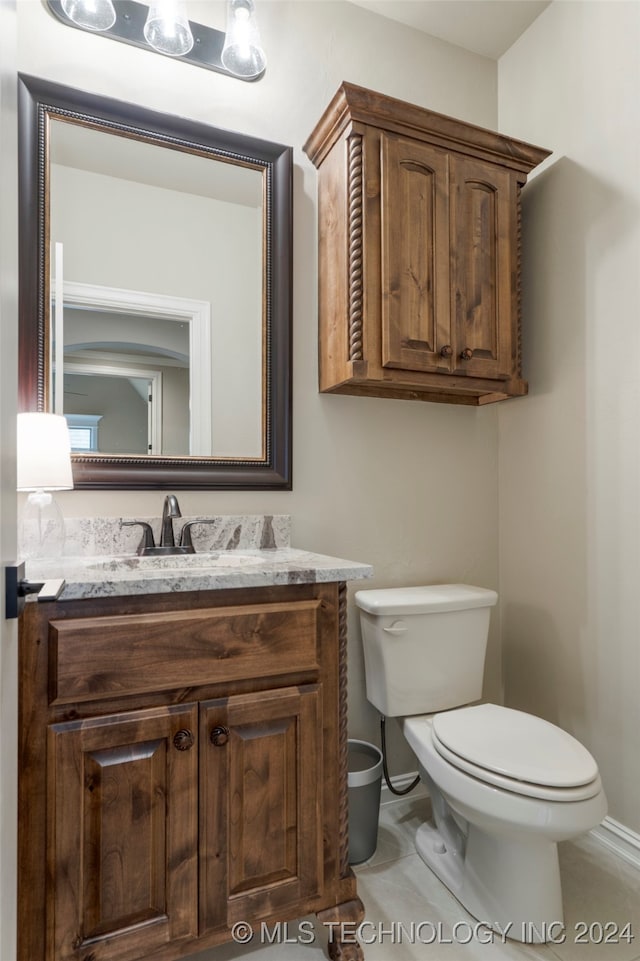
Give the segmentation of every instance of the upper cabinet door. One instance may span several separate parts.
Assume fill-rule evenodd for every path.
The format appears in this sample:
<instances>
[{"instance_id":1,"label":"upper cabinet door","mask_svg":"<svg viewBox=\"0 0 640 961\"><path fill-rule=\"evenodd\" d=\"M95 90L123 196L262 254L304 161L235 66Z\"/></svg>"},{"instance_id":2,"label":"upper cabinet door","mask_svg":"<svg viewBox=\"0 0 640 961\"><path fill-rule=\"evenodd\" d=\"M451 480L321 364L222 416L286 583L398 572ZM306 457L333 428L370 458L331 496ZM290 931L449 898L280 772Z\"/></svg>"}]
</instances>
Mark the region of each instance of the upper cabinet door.
<instances>
[{"instance_id":1,"label":"upper cabinet door","mask_svg":"<svg viewBox=\"0 0 640 961\"><path fill-rule=\"evenodd\" d=\"M454 370L465 375L500 379L510 377L513 369L511 318L514 310L517 278L515 222L515 212L517 200L515 179L505 168L452 154L450 158L451 188L450 196L452 285Z\"/></svg>"},{"instance_id":2,"label":"upper cabinet door","mask_svg":"<svg viewBox=\"0 0 640 961\"><path fill-rule=\"evenodd\" d=\"M49 847L51 883L47 906L50 936L46 955L49 961L133 961L174 940L197 934L197 705L180 705L124 713L51 725L48 736L49 757L48 778L52 810Z\"/></svg>"},{"instance_id":3,"label":"upper cabinet door","mask_svg":"<svg viewBox=\"0 0 640 961\"><path fill-rule=\"evenodd\" d=\"M444 152L419 141L382 133L380 142L381 156L382 294L382 366L419 371L448 371L450 367L450 344L448 200L448 157Z\"/></svg>"}]
</instances>

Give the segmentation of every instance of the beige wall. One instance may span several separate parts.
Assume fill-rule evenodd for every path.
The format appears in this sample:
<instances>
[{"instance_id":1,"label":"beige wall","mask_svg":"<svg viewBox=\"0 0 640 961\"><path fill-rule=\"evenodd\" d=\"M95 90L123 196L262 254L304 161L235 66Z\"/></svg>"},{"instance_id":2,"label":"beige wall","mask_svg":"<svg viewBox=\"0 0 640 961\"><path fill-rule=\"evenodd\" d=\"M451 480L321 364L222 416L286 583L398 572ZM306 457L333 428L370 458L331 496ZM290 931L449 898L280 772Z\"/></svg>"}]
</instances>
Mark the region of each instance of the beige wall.
<instances>
[{"instance_id":1,"label":"beige wall","mask_svg":"<svg viewBox=\"0 0 640 961\"><path fill-rule=\"evenodd\" d=\"M500 468L500 577L506 703L546 716L579 737L596 755L608 795L611 817L640 832L640 697L640 286L640 158L638 118L640 114L640 5L634 2L554 2L499 62L499 127L555 150L530 187L525 205L525 364L532 391L527 401L501 405L499 412Z\"/></svg>"},{"instance_id":2,"label":"beige wall","mask_svg":"<svg viewBox=\"0 0 640 961\"><path fill-rule=\"evenodd\" d=\"M318 395L317 388L317 323L316 172L300 149L341 81L346 79L491 128L496 125L496 64L345 3L262 0L260 11L261 30L270 61L267 74L258 84L247 84L59 25L38 2L19 4L19 63L25 72L294 146L294 281L293 492L179 493L183 513L280 512L293 515L293 545L373 563L377 586L454 579L491 587L497 586L497 410L474 410L432 404ZM59 496L67 515L100 514L148 514L161 509L162 492L75 492ZM359 636L351 607L351 727L353 735L377 738L377 718L365 702ZM190 3L191 19L212 22L223 10L220 4ZM499 692L499 657L495 637L489 665L489 691ZM414 764L407 750L395 765L404 770Z\"/></svg>"}]
</instances>

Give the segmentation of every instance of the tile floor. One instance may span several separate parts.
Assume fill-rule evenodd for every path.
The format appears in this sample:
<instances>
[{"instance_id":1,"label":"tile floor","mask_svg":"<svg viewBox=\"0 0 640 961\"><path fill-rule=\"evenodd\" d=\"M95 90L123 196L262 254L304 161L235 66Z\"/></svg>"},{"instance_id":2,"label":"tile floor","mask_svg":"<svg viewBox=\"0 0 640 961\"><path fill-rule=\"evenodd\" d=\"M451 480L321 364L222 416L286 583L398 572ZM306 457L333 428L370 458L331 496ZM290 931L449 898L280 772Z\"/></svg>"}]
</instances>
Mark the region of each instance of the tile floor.
<instances>
[{"instance_id":1,"label":"tile floor","mask_svg":"<svg viewBox=\"0 0 640 961\"><path fill-rule=\"evenodd\" d=\"M413 837L417 826L429 812L428 797L410 797L382 803L376 854L369 861L356 867L359 894L367 911L361 939L367 961L477 961L640 961L640 871L613 855L588 836L559 845L565 910L565 931L553 931L554 941L543 945L526 945L509 940L478 926L414 852ZM327 932L312 918L283 927L270 945L258 933L247 946L229 944L197 955L192 961L322 961L326 958Z\"/></svg>"}]
</instances>

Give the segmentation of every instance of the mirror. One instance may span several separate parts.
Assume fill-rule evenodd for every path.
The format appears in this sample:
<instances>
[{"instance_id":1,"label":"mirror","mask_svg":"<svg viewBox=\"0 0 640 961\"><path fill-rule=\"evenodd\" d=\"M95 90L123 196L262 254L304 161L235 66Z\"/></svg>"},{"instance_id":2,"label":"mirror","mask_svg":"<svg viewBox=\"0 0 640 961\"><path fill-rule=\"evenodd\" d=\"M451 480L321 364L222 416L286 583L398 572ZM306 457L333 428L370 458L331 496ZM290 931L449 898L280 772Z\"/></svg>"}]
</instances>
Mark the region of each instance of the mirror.
<instances>
[{"instance_id":1,"label":"mirror","mask_svg":"<svg viewBox=\"0 0 640 961\"><path fill-rule=\"evenodd\" d=\"M20 292L20 389L22 410L52 410L67 416L72 438L75 485L80 488L290 489L291 379L291 148L221 130L23 76L20 80L20 205L21 209Z\"/></svg>"}]
</instances>

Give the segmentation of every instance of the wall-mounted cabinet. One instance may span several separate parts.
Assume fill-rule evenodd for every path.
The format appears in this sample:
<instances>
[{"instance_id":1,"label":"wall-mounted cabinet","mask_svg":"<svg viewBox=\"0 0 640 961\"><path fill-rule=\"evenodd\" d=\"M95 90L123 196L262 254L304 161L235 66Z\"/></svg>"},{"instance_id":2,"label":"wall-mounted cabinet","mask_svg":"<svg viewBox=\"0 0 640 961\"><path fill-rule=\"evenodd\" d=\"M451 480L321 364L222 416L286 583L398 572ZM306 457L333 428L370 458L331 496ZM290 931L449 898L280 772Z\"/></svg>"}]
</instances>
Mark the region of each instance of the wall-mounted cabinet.
<instances>
[{"instance_id":1,"label":"wall-mounted cabinet","mask_svg":"<svg viewBox=\"0 0 640 961\"><path fill-rule=\"evenodd\" d=\"M548 156L548 151L344 82L303 148L319 171L319 327L320 391L478 405L527 393L527 384L522 378L520 284L521 228L520 193L530 170Z\"/></svg>"}]
</instances>

